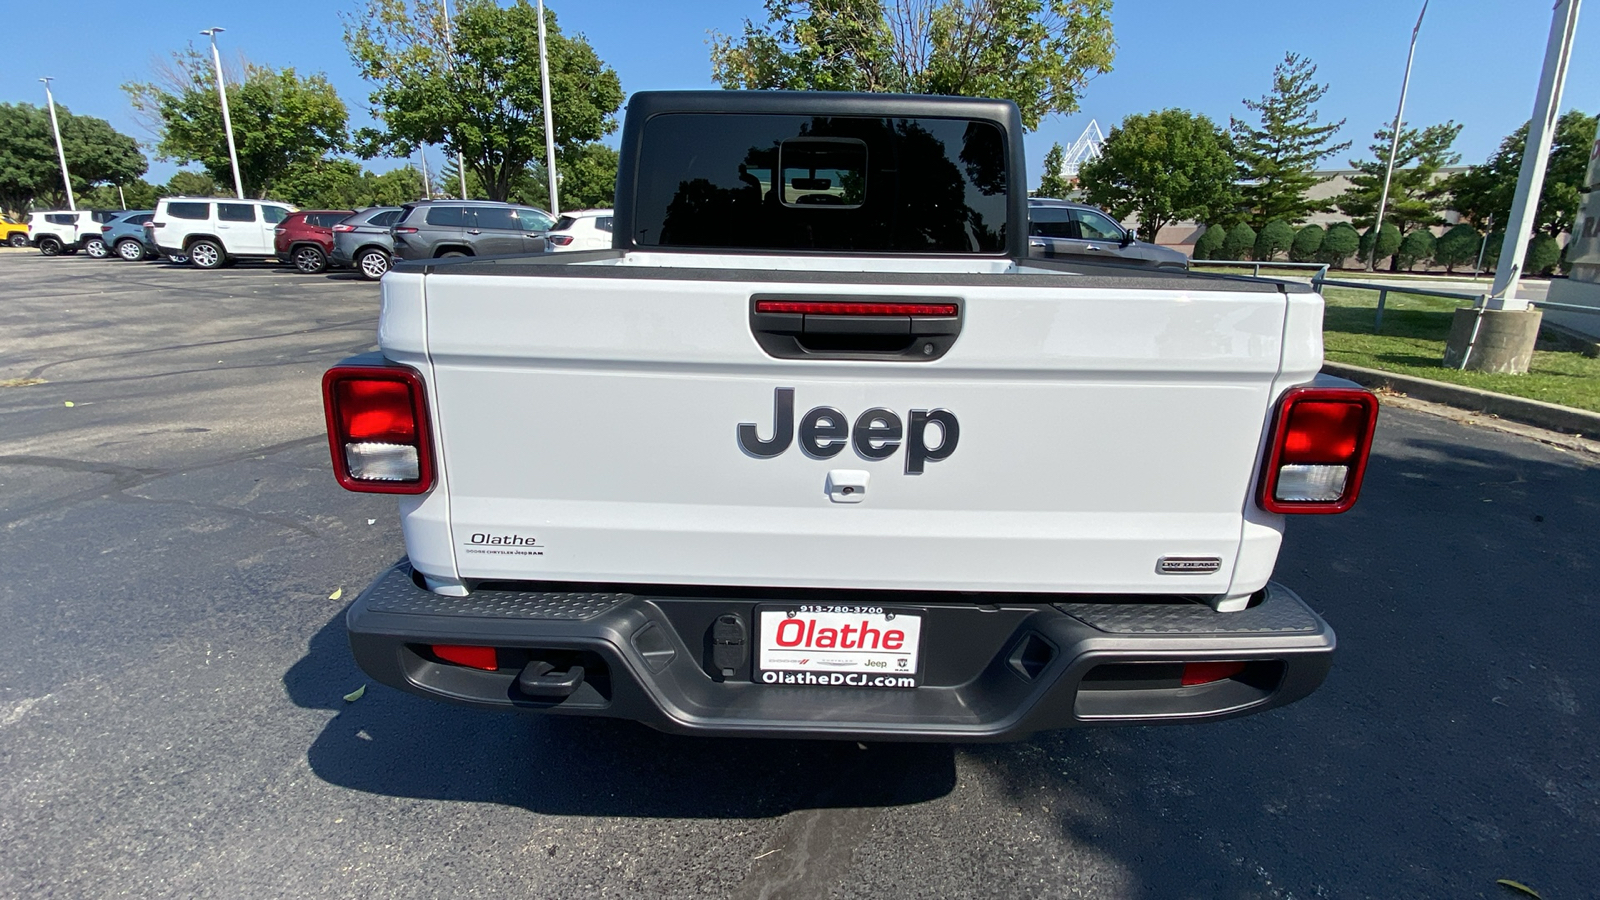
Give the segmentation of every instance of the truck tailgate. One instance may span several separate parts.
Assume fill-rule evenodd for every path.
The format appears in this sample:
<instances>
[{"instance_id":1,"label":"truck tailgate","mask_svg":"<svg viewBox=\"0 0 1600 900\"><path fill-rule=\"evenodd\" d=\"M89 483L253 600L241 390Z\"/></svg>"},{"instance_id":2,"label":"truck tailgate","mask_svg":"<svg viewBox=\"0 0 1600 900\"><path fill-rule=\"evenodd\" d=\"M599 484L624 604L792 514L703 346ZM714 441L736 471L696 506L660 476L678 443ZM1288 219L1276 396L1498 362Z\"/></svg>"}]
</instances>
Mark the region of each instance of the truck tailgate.
<instances>
[{"instance_id":1,"label":"truck tailgate","mask_svg":"<svg viewBox=\"0 0 1600 900\"><path fill-rule=\"evenodd\" d=\"M1283 356L1286 296L1253 284L1227 290L1174 278L1169 287L1067 275L894 276L738 271L713 280L667 271L565 274L552 265L549 274L438 269L422 277L417 313L426 323L426 364L449 526L431 539L449 542L460 577L590 582L971 590L1220 594L1228 589L1239 554L1259 449ZM859 298L947 299L961 304L961 332L947 353L932 361L773 358L751 333L753 295ZM816 407L830 407L851 424L870 407L892 411L907 431L889 457L869 460L849 444L830 458L804 452L797 438L779 455L756 455L740 444L739 424L752 423L760 440L772 441L784 390L791 391L795 423ZM959 423L958 441L947 456L909 464L916 411L944 410ZM939 448L943 428L926 426L925 447ZM1172 558L1200 560L1178 571L1158 563Z\"/></svg>"}]
</instances>

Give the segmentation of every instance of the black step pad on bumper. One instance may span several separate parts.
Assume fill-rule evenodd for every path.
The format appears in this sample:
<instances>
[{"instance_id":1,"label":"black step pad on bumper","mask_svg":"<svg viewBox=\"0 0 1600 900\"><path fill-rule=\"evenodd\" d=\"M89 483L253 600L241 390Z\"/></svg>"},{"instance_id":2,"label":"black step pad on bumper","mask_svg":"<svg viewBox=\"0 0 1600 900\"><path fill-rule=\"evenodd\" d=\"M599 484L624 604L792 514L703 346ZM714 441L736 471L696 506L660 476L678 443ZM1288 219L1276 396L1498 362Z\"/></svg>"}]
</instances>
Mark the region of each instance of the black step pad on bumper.
<instances>
[{"instance_id":1,"label":"black step pad on bumper","mask_svg":"<svg viewBox=\"0 0 1600 900\"><path fill-rule=\"evenodd\" d=\"M481 589L461 598L436 595L419 586L408 564L401 563L379 577L351 606L346 621L356 661L377 681L426 697L474 706L628 718L671 732L723 735L922 740L1017 739L1036 731L1093 724L1190 722L1234 717L1280 706L1312 693L1325 677L1336 642L1331 628L1288 589L1270 584L1260 602L1244 612L1217 613L1203 604L1128 597L1051 602L1048 595L888 595L851 591L851 603L913 607L922 617L922 680L917 688L888 689L760 684L751 680L754 651L730 653L731 616L751 624L758 604L773 605L775 592L669 588L580 591L561 585L515 585L516 589ZM491 672L450 663L430 652L433 644L497 647L501 668ZM1183 685L1184 664L1245 662L1243 672L1208 683ZM579 683L562 692L533 688L554 681L575 670ZM517 677L526 671L544 673L537 682Z\"/></svg>"}]
</instances>

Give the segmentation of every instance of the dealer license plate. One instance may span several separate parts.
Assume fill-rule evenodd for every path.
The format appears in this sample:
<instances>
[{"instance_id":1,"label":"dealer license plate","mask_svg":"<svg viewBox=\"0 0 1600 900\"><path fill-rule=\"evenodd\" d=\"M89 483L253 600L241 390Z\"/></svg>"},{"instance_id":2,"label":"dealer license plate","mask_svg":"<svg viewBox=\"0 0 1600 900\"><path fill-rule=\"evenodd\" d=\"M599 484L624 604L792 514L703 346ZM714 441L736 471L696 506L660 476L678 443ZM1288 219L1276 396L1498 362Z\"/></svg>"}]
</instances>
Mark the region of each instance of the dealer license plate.
<instances>
[{"instance_id":1,"label":"dealer license plate","mask_svg":"<svg viewBox=\"0 0 1600 900\"><path fill-rule=\"evenodd\" d=\"M915 611L866 605L813 604L784 607L763 607L757 610L757 651L754 680L761 684L877 688L913 688L921 682L919 662L921 615Z\"/></svg>"}]
</instances>

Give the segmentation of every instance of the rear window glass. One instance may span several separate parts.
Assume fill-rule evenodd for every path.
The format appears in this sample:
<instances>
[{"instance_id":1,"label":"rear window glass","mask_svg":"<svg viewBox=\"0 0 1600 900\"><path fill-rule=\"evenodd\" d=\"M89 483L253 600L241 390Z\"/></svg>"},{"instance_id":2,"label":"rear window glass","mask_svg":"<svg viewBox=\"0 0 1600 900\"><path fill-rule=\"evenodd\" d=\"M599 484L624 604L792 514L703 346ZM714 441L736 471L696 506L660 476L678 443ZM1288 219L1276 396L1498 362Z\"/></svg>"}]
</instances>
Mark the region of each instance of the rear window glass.
<instances>
[{"instance_id":1,"label":"rear window glass","mask_svg":"<svg viewBox=\"0 0 1600 900\"><path fill-rule=\"evenodd\" d=\"M153 215L149 213L143 213L128 217L127 222L136 225L142 225L152 219Z\"/></svg>"},{"instance_id":2,"label":"rear window glass","mask_svg":"<svg viewBox=\"0 0 1600 900\"><path fill-rule=\"evenodd\" d=\"M999 124L968 119L724 115L677 113L655 116L646 123L639 158L651 160L638 174L633 241L642 246L877 252L1004 253L1007 210L1007 147Z\"/></svg>"},{"instance_id":3,"label":"rear window glass","mask_svg":"<svg viewBox=\"0 0 1600 900\"><path fill-rule=\"evenodd\" d=\"M540 210L527 208L518 208L517 213L523 230L533 232L542 232L550 230L553 226L555 221L552 217Z\"/></svg>"},{"instance_id":4,"label":"rear window glass","mask_svg":"<svg viewBox=\"0 0 1600 900\"><path fill-rule=\"evenodd\" d=\"M44 217L49 224L63 225L76 225L77 214L51 214Z\"/></svg>"},{"instance_id":5,"label":"rear window glass","mask_svg":"<svg viewBox=\"0 0 1600 900\"><path fill-rule=\"evenodd\" d=\"M368 224L381 227L389 226L397 222L401 214L400 210L390 210L379 213L368 220Z\"/></svg>"},{"instance_id":6,"label":"rear window glass","mask_svg":"<svg viewBox=\"0 0 1600 900\"><path fill-rule=\"evenodd\" d=\"M201 220L209 218L209 203L176 202L168 204L167 210L169 215L174 218L190 220Z\"/></svg>"},{"instance_id":7,"label":"rear window glass","mask_svg":"<svg viewBox=\"0 0 1600 900\"><path fill-rule=\"evenodd\" d=\"M609 232L613 230L613 216L596 217L595 224L596 228L602 231Z\"/></svg>"},{"instance_id":8,"label":"rear window glass","mask_svg":"<svg viewBox=\"0 0 1600 900\"><path fill-rule=\"evenodd\" d=\"M1064 239L1073 237L1071 230L1071 219L1068 208L1033 207L1030 211L1030 235Z\"/></svg>"},{"instance_id":9,"label":"rear window glass","mask_svg":"<svg viewBox=\"0 0 1600 900\"><path fill-rule=\"evenodd\" d=\"M465 208L458 206L437 206L427 209L426 223L430 225L461 227L465 225Z\"/></svg>"},{"instance_id":10,"label":"rear window glass","mask_svg":"<svg viewBox=\"0 0 1600 900\"><path fill-rule=\"evenodd\" d=\"M256 206L248 204L217 203L219 221L240 222L256 222Z\"/></svg>"},{"instance_id":11,"label":"rear window glass","mask_svg":"<svg viewBox=\"0 0 1600 900\"><path fill-rule=\"evenodd\" d=\"M551 230L556 231L565 231L570 229L575 224L577 220L570 216L561 216L552 227Z\"/></svg>"}]
</instances>

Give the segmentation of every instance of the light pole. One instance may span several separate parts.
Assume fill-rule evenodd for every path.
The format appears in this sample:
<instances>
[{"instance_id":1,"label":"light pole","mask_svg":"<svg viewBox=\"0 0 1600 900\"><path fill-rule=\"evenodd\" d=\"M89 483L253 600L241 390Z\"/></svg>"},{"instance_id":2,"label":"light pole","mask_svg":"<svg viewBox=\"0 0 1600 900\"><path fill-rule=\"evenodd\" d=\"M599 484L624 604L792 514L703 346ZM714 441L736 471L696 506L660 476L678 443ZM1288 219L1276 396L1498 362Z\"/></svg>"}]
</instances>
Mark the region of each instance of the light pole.
<instances>
[{"instance_id":1,"label":"light pole","mask_svg":"<svg viewBox=\"0 0 1600 900\"><path fill-rule=\"evenodd\" d=\"M553 134L553 114L552 110L543 0L538 0L538 34L543 112L547 158L548 191L552 215L559 216L558 185Z\"/></svg>"},{"instance_id":2,"label":"light pole","mask_svg":"<svg viewBox=\"0 0 1600 900\"><path fill-rule=\"evenodd\" d=\"M1417 40L1421 25L1427 9L1427 0L1425 0L1412 35L1397 113L1392 128L1392 142L1379 203L1377 209L1372 233L1373 237L1371 254L1365 265L1365 270L1371 272L1376 268L1377 250L1385 211L1403 123L1403 112L1408 91Z\"/></svg>"},{"instance_id":3,"label":"light pole","mask_svg":"<svg viewBox=\"0 0 1600 900\"><path fill-rule=\"evenodd\" d=\"M1555 133L1581 0L1559 0L1555 5L1547 50L1524 151L1521 169L1487 307L1496 310L1527 310L1528 301L1516 296L1525 252L1530 241L1533 221Z\"/></svg>"},{"instance_id":4,"label":"light pole","mask_svg":"<svg viewBox=\"0 0 1600 900\"><path fill-rule=\"evenodd\" d=\"M223 121L235 185L237 198L243 200L245 196L242 185L242 179L236 149L222 67L216 41L216 35L224 31L223 27L212 27L199 33L209 37Z\"/></svg>"},{"instance_id":5,"label":"light pole","mask_svg":"<svg viewBox=\"0 0 1600 900\"><path fill-rule=\"evenodd\" d=\"M448 0L442 0L445 23L445 35L447 47L447 55L446 59L447 69L450 67L453 54L453 40ZM467 183L465 177L464 156L458 145L458 172L460 187L461 199L468 199Z\"/></svg>"},{"instance_id":6,"label":"light pole","mask_svg":"<svg viewBox=\"0 0 1600 900\"><path fill-rule=\"evenodd\" d=\"M48 107L53 131L58 153L69 210L76 211L75 200L70 182L70 177L59 127L52 93L50 87L51 77L44 77L39 79L45 86Z\"/></svg>"}]
</instances>

